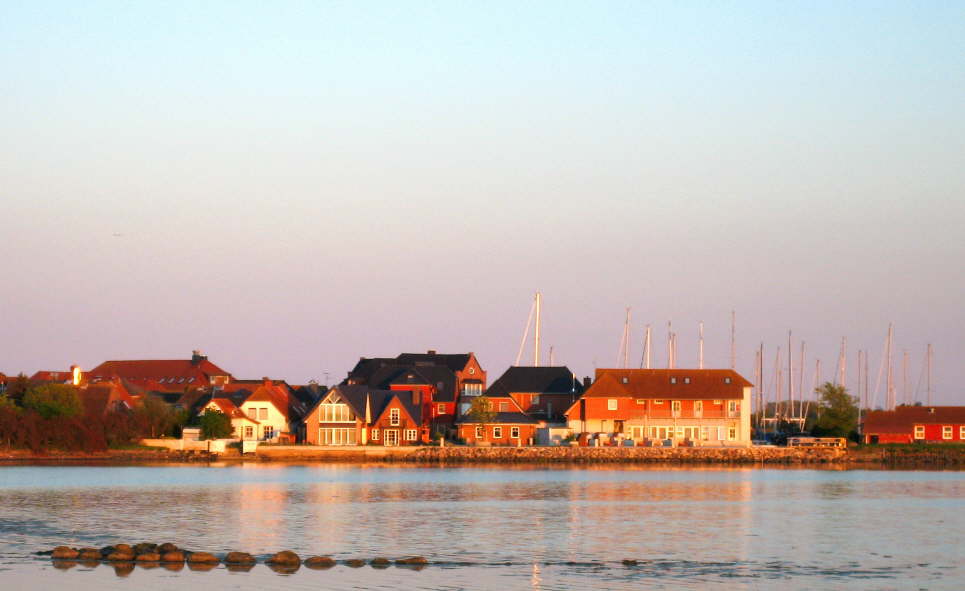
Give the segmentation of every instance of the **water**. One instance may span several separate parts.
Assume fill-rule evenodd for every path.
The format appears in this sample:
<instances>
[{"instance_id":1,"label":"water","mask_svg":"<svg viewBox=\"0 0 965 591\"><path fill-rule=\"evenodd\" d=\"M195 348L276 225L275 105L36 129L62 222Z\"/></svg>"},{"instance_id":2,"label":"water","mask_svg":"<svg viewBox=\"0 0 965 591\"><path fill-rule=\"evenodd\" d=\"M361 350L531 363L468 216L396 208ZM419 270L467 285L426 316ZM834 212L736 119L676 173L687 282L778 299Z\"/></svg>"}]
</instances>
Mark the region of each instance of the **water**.
<instances>
[{"instance_id":1,"label":"water","mask_svg":"<svg viewBox=\"0 0 965 591\"><path fill-rule=\"evenodd\" d=\"M965 589L965 472L685 468L425 468L366 465L230 465L207 466L98 467L94 466L0 466L0 588L145 589L178 589L201 586L208 590L280 586L295 589L395 588L418 589L638 589L642 587L674 589ZM111 565L77 565L67 571L32 553L58 545L95 546L139 541L172 542L189 549L220 553L241 549L263 557L281 549L342 559L423 555L433 563L423 570L338 566L326 571L301 570L285 576L260 564L249 572L144 569L116 572ZM624 566L623 559L638 559L638 565Z\"/></svg>"}]
</instances>

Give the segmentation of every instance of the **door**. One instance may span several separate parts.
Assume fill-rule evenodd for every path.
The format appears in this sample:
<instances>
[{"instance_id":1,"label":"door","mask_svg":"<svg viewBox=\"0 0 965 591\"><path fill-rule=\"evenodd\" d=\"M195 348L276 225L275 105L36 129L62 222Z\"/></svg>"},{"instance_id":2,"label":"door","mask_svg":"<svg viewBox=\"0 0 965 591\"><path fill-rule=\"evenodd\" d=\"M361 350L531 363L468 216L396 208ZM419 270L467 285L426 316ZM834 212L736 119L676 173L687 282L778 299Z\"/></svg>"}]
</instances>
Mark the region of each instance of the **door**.
<instances>
[{"instance_id":1,"label":"door","mask_svg":"<svg viewBox=\"0 0 965 591\"><path fill-rule=\"evenodd\" d=\"M398 438L399 434L398 430L384 430L384 446L398 446Z\"/></svg>"}]
</instances>

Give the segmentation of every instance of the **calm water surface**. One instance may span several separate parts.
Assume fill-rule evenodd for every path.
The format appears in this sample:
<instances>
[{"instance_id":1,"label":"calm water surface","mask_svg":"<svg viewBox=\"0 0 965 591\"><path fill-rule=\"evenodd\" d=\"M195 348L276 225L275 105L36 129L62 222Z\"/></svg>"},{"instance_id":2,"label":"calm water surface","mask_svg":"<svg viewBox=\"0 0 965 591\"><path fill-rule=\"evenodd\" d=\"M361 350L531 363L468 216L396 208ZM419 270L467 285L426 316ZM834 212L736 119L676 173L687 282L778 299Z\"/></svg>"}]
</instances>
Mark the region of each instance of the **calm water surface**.
<instances>
[{"instance_id":1,"label":"calm water surface","mask_svg":"<svg viewBox=\"0 0 965 591\"><path fill-rule=\"evenodd\" d=\"M0 589L68 587L72 589L236 589L274 587L300 589L390 588L423 589L643 589L965 589L965 472L622 468L429 468L315 464L307 466L248 464L219 466L100 467L92 466L0 466ZM260 565L248 572L142 569L118 573L109 565L79 565L63 570L32 553L62 544L100 546L121 542L170 541L183 547L220 553L241 549L261 556L283 549L344 559L425 555L433 564L424 570L335 567L326 571L301 570L285 576ZM623 566L622 559L638 559L638 566Z\"/></svg>"}]
</instances>

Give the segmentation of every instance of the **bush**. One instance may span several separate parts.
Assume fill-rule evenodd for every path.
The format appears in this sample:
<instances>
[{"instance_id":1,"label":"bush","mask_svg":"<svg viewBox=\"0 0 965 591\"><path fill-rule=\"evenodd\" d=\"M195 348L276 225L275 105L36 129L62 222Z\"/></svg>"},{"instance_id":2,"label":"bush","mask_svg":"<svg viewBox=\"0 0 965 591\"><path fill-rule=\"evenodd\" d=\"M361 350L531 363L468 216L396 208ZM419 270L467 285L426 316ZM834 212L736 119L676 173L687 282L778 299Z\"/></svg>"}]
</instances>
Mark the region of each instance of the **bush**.
<instances>
[{"instance_id":1,"label":"bush","mask_svg":"<svg viewBox=\"0 0 965 591\"><path fill-rule=\"evenodd\" d=\"M35 411L46 420L56 417L72 417L80 415L83 411L83 406L81 400L73 386L62 384L46 384L30 388L23 398L23 407Z\"/></svg>"}]
</instances>

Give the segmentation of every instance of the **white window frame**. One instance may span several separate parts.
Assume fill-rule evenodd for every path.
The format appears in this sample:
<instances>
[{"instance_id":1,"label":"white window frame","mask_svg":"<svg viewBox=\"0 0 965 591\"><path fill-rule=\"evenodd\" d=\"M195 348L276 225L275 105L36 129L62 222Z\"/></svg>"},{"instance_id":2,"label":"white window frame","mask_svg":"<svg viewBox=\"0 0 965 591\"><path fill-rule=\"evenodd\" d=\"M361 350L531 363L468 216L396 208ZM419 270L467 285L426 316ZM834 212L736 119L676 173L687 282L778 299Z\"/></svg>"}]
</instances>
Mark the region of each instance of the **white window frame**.
<instances>
[{"instance_id":1,"label":"white window frame","mask_svg":"<svg viewBox=\"0 0 965 591\"><path fill-rule=\"evenodd\" d=\"M517 426L512 426L510 429L510 438L513 439L519 439L520 437L520 428Z\"/></svg>"},{"instance_id":2,"label":"white window frame","mask_svg":"<svg viewBox=\"0 0 965 591\"><path fill-rule=\"evenodd\" d=\"M267 420L268 418L268 409L267 407L263 407L258 409L259 413L258 419L261 420Z\"/></svg>"},{"instance_id":3,"label":"white window frame","mask_svg":"<svg viewBox=\"0 0 965 591\"><path fill-rule=\"evenodd\" d=\"M391 408L389 414L390 426L400 426L400 410L397 408Z\"/></svg>"},{"instance_id":4,"label":"white window frame","mask_svg":"<svg viewBox=\"0 0 965 591\"><path fill-rule=\"evenodd\" d=\"M728 441L735 441L737 438L737 427L728 427L727 432L727 437Z\"/></svg>"},{"instance_id":5,"label":"white window frame","mask_svg":"<svg viewBox=\"0 0 965 591\"><path fill-rule=\"evenodd\" d=\"M502 427L500 426L493 426L492 431L493 439L501 439L502 437Z\"/></svg>"},{"instance_id":6,"label":"white window frame","mask_svg":"<svg viewBox=\"0 0 965 591\"><path fill-rule=\"evenodd\" d=\"M718 406L722 404L722 400L713 400L713 404Z\"/></svg>"},{"instance_id":7,"label":"white window frame","mask_svg":"<svg viewBox=\"0 0 965 591\"><path fill-rule=\"evenodd\" d=\"M380 430L377 428L373 428L371 431L371 440L374 441L379 441L380 434Z\"/></svg>"},{"instance_id":8,"label":"white window frame","mask_svg":"<svg viewBox=\"0 0 965 591\"><path fill-rule=\"evenodd\" d=\"M644 399L636 399L636 404L639 405L644 405L646 404L646 400Z\"/></svg>"},{"instance_id":9,"label":"white window frame","mask_svg":"<svg viewBox=\"0 0 965 591\"><path fill-rule=\"evenodd\" d=\"M664 400L654 400L654 404L657 405L662 405L664 404Z\"/></svg>"},{"instance_id":10,"label":"white window frame","mask_svg":"<svg viewBox=\"0 0 965 591\"><path fill-rule=\"evenodd\" d=\"M729 400L728 403L727 412L730 414L734 414L738 412L737 404L737 400Z\"/></svg>"},{"instance_id":11,"label":"white window frame","mask_svg":"<svg viewBox=\"0 0 965 591\"><path fill-rule=\"evenodd\" d=\"M484 430L483 426L479 425L476 425L474 431L475 439L480 440L484 439Z\"/></svg>"},{"instance_id":12,"label":"white window frame","mask_svg":"<svg viewBox=\"0 0 965 591\"><path fill-rule=\"evenodd\" d=\"M959 439L961 440L965 440L965 425L961 425L963 426L960 426L959 435Z\"/></svg>"},{"instance_id":13,"label":"white window frame","mask_svg":"<svg viewBox=\"0 0 965 591\"><path fill-rule=\"evenodd\" d=\"M925 440L925 425L914 425L914 433L913 438L916 440Z\"/></svg>"},{"instance_id":14,"label":"white window frame","mask_svg":"<svg viewBox=\"0 0 965 591\"><path fill-rule=\"evenodd\" d=\"M694 401L694 415L698 417L702 416L703 406L703 401L701 400L696 400L698 401Z\"/></svg>"},{"instance_id":15,"label":"white window frame","mask_svg":"<svg viewBox=\"0 0 965 591\"><path fill-rule=\"evenodd\" d=\"M953 433L953 426L949 425L943 425L942 430L942 440L949 440L953 439L954 434Z\"/></svg>"},{"instance_id":16,"label":"white window frame","mask_svg":"<svg viewBox=\"0 0 965 591\"><path fill-rule=\"evenodd\" d=\"M418 431L415 429L406 429L405 434L407 441L416 441L418 438Z\"/></svg>"},{"instance_id":17,"label":"white window frame","mask_svg":"<svg viewBox=\"0 0 965 591\"><path fill-rule=\"evenodd\" d=\"M673 402L672 400L672 411L675 415L679 415L681 411L682 407L682 403L678 400L674 400Z\"/></svg>"},{"instance_id":18,"label":"white window frame","mask_svg":"<svg viewBox=\"0 0 965 591\"><path fill-rule=\"evenodd\" d=\"M443 403L438 403L437 406L437 414L440 415L445 415L446 413L446 405Z\"/></svg>"},{"instance_id":19,"label":"white window frame","mask_svg":"<svg viewBox=\"0 0 965 591\"><path fill-rule=\"evenodd\" d=\"M608 399L607 402L607 410L613 411L618 409L618 400L616 399Z\"/></svg>"},{"instance_id":20,"label":"white window frame","mask_svg":"<svg viewBox=\"0 0 965 591\"><path fill-rule=\"evenodd\" d=\"M244 437L247 441L254 438L254 426L250 425L246 425L244 428Z\"/></svg>"}]
</instances>

